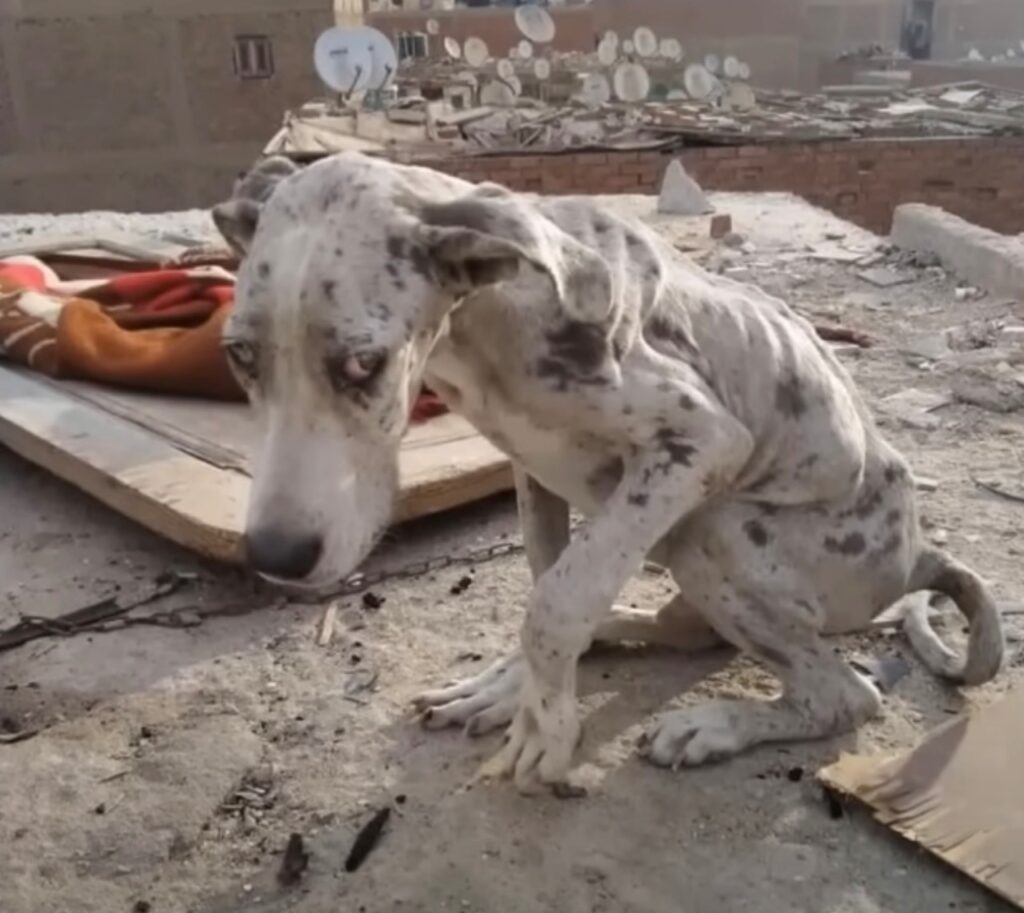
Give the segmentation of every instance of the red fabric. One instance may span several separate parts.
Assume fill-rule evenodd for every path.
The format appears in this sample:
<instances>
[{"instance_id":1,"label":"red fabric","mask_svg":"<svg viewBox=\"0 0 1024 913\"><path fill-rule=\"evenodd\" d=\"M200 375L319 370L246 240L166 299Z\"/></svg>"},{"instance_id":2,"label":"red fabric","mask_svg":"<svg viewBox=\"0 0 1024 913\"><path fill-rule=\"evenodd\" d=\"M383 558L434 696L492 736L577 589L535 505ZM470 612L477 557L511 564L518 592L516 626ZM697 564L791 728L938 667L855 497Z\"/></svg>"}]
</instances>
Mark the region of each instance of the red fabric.
<instances>
[{"instance_id":1,"label":"red fabric","mask_svg":"<svg viewBox=\"0 0 1024 913\"><path fill-rule=\"evenodd\" d=\"M41 292L46 290L46 278L44 272L36 267L29 264L13 263L0 261L0 276L13 287L25 288L35 291Z\"/></svg>"}]
</instances>

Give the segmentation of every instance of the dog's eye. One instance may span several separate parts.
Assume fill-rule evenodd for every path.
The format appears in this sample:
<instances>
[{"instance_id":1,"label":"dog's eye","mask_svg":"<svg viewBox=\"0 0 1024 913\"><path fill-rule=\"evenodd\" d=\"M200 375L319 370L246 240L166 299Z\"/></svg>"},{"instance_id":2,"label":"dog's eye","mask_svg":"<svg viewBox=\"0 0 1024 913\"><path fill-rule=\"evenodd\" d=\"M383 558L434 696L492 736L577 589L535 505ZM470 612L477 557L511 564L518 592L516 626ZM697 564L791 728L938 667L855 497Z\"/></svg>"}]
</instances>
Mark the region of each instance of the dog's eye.
<instances>
[{"instance_id":1,"label":"dog's eye","mask_svg":"<svg viewBox=\"0 0 1024 913\"><path fill-rule=\"evenodd\" d=\"M361 351L330 359L327 364L327 370L333 386L337 389L353 386L365 386L374 380L381 372L385 363L385 353L376 351Z\"/></svg>"},{"instance_id":2,"label":"dog's eye","mask_svg":"<svg viewBox=\"0 0 1024 913\"><path fill-rule=\"evenodd\" d=\"M244 377L251 378L256 375L257 365L257 353L255 347L249 343L238 341L229 341L224 344L224 350L230 363L234 370Z\"/></svg>"}]
</instances>

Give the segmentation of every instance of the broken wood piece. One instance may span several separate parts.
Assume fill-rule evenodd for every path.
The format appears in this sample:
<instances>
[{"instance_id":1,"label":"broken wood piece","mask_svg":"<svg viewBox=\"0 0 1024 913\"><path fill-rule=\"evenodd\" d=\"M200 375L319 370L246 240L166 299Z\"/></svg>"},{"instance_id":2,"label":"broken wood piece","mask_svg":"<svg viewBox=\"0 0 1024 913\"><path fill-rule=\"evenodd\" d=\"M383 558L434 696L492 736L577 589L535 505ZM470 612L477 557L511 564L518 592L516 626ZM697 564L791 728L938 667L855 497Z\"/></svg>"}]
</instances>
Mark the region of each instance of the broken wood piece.
<instances>
[{"instance_id":1,"label":"broken wood piece","mask_svg":"<svg viewBox=\"0 0 1024 913\"><path fill-rule=\"evenodd\" d=\"M357 834L344 866L346 872L355 872L364 863L366 859L379 843L385 826L390 817L391 809L388 805L378 811Z\"/></svg>"},{"instance_id":2,"label":"broken wood piece","mask_svg":"<svg viewBox=\"0 0 1024 913\"><path fill-rule=\"evenodd\" d=\"M277 877L280 884L288 886L298 883L308 866L310 854L305 848L302 835L298 833L292 833L289 838Z\"/></svg>"},{"instance_id":3,"label":"broken wood piece","mask_svg":"<svg viewBox=\"0 0 1024 913\"><path fill-rule=\"evenodd\" d=\"M324 647L329 645L333 637L338 609L337 603L332 601L326 607L321 618L318 630L316 641L318 646Z\"/></svg>"},{"instance_id":4,"label":"broken wood piece","mask_svg":"<svg viewBox=\"0 0 1024 913\"><path fill-rule=\"evenodd\" d=\"M849 343L862 348L871 348L874 344L873 339L863 332L842 326L823 324L814 324L814 330L821 340L832 342Z\"/></svg>"}]
</instances>

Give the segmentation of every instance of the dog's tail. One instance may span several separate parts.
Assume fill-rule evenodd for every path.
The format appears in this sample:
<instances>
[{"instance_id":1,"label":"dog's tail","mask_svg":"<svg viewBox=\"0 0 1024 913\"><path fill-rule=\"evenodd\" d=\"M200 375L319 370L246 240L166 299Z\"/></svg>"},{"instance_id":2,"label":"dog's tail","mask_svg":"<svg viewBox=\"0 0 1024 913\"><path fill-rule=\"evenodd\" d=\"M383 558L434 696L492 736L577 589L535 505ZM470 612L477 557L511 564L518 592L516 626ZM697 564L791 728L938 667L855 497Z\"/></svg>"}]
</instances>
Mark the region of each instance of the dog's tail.
<instances>
[{"instance_id":1,"label":"dog's tail","mask_svg":"<svg viewBox=\"0 0 1024 913\"><path fill-rule=\"evenodd\" d=\"M960 656L944 644L928 621L928 599L915 600L904 618L904 629L913 648L927 668L938 676L967 685L979 685L992 679L1000 669L1004 653L1004 638L1000 612L986 586L976 573L941 551L927 547L918 557L910 579L909 592L928 590L939 592L951 598L970 624L966 656Z\"/></svg>"}]
</instances>

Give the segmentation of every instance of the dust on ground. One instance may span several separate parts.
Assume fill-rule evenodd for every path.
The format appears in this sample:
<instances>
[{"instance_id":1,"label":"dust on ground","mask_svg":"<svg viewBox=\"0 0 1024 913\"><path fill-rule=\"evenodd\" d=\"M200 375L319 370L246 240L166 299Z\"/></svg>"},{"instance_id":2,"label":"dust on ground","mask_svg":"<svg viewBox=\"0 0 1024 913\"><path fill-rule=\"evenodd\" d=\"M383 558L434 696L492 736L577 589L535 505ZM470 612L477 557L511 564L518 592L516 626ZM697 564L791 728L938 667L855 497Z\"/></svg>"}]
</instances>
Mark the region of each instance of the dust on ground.
<instances>
[{"instance_id":1,"label":"dust on ground","mask_svg":"<svg viewBox=\"0 0 1024 913\"><path fill-rule=\"evenodd\" d=\"M342 605L338 635L327 648L315 645L319 606L275 605L271 594L236 571L207 567L5 452L1 452L0 626L24 613L54 616L118 591L129 592L171 569L197 575L170 605L248 600L264 609L182 630L143 627L64 639L43 639L0 656L0 718L6 730L41 729L33 738L0 746L1 909L7 913L330 911L668 913L682 911L857 913L1009 909L976 885L887 833L854 808L838 818L813 781L813 771L843 750L875 751L910 746L928 729L971 704L989 702L1021 678L1018 617L1008 619L1013 641L1007 671L995 684L963 695L939 684L917 665L885 700L885 715L856 734L819 743L762 748L724 765L672 774L638 760L633 743L658 711L710 695L764 694L772 685L755 666L719 651L695 657L639 650L610 650L585 661L580 683L587 730L580 758L595 789L584 800L522 799L507 785L464 788L500 740L421 731L408 714L409 699L423 687L473 672L512 647L529 580L521 554L380 586L375 609L355 598ZM843 355L895 442L938 487L920 496L928 533L987 576L1002 603L1024 605L1024 572L1018 533L1024 507L980 489L972 477L1021 490L1022 418L945 400L967 357L1001 371L999 324L1014 305L963 289L942 270L885 256L879 264L849 262L877 250L879 239L787 195L726 195L713 198L741 235L712 253L707 264L780 294L818 321L836 320L874 335L877 348ZM505 497L396 531L372 560L380 566L517 538L513 505ZM380 844L356 873L345 873L343 864L358 830L385 804L394 809ZM297 884L281 887L276 878L289 834L302 834L311 859ZM843 650L911 656L903 640L893 631L837 641ZM683 221L654 216L651 198L611 198L683 240L693 235ZM664 580L645 573L622 600L654 610L668 589ZM856 274L872 268L905 272L910 281L880 288ZM942 329L962 326L960 351L932 358ZM945 625L946 637L960 637L960 620Z\"/></svg>"}]
</instances>

